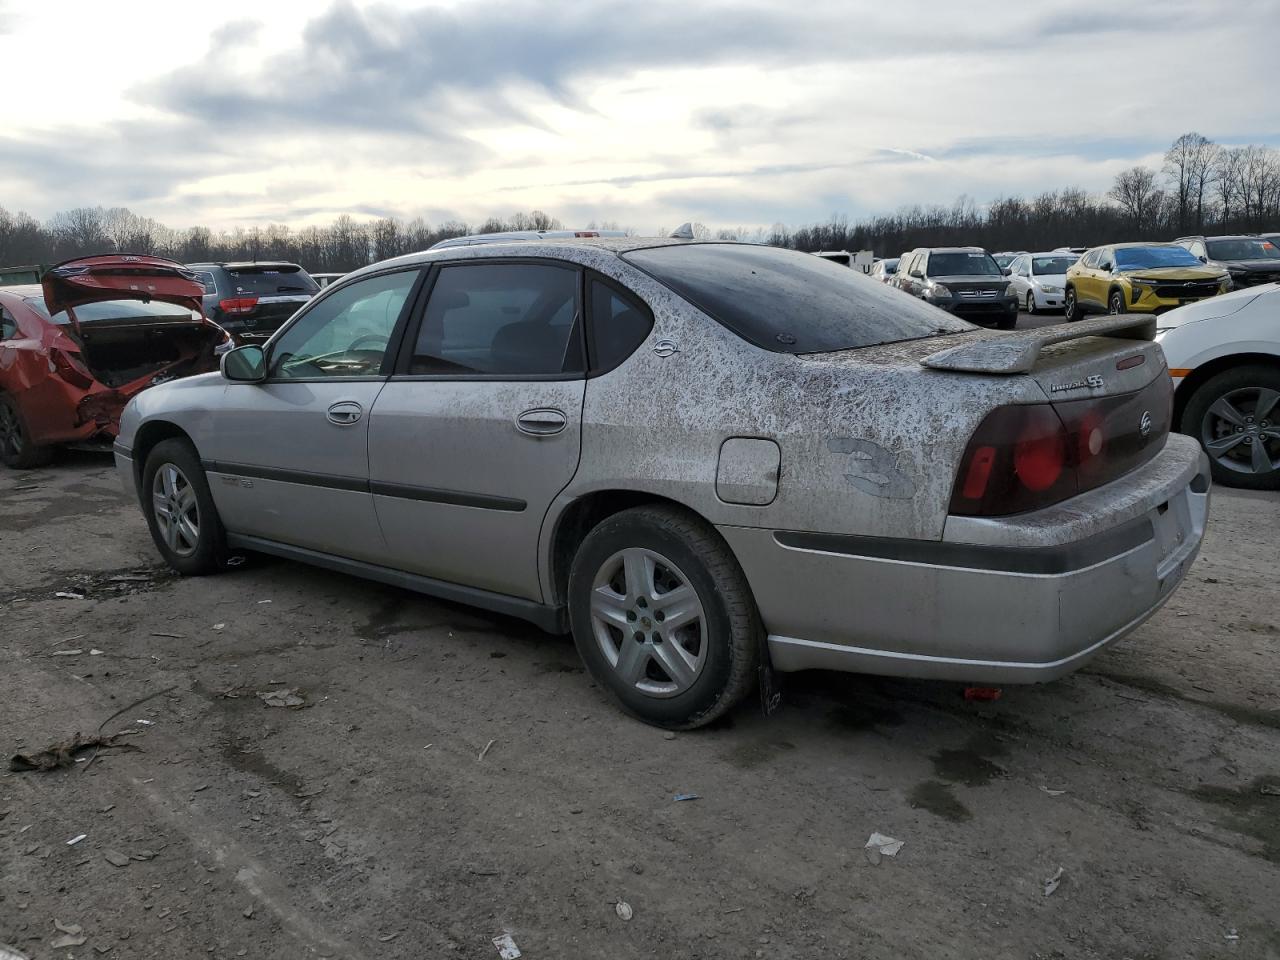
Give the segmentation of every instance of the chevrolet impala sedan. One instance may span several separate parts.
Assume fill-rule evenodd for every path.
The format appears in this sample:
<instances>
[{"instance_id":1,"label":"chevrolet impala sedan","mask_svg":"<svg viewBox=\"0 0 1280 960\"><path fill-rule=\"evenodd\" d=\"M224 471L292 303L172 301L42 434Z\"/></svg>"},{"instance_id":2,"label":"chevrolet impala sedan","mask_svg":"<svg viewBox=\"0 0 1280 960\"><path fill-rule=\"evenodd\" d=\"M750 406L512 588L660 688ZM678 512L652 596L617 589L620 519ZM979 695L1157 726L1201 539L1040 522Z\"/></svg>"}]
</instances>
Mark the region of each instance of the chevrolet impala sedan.
<instances>
[{"instance_id":1,"label":"chevrolet impala sedan","mask_svg":"<svg viewBox=\"0 0 1280 960\"><path fill-rule=\"evenodd\" d=\"M219 571L234 550L269 553L524 618L552 632L570 632L589 671L622 707L647 723L695 728L726 712L770 672L817 668L993 684L1047 681L1072 671L1151 616L1183 578L1201 543L1210 488L1207 460L1193 439L1169 433L1172 384L1149 317L1123 315L1016 333L986 331L852 271L803 253L744 244L625 238L576 238L442 248L362 268L323 290L266 342L226 353L221 372L178 380L143 392L125 410L115 452L126 487L137 492L159 552L183 575Z\"/></svg>"}]
</instances>

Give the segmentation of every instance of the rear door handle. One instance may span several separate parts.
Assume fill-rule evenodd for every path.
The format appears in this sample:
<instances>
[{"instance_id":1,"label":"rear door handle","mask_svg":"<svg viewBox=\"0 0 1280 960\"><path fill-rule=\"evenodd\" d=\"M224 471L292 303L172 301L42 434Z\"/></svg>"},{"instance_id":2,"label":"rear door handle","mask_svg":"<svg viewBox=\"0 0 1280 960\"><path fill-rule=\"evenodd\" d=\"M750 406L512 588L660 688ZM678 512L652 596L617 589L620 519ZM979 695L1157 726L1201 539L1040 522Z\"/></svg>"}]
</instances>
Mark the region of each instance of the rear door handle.
<instances>
[{"instance_id":1,"label":"rear door handle","mask_svg":"<svg viewBox=\"0 0 1280 960\"><path fill-rule=\"evenodd\" d=\"M361 405L357 401L343 400L331 404L327 410L327 418L331 423L341 426L353 425L361 420L363 412Z\"/></svg>"},{"instance_id":2,"label":"rear door handle","mask_svg":"<svg viewBox=\"0 0 1280 960\"><path fill-rule=\"evenodd\" d=\"M562 432L568 424L568 418L563 411L553 408L536 408L522 412L516 419L516 427L520 432L530 436L550 436Z\"/></svg>"}]
</instances>

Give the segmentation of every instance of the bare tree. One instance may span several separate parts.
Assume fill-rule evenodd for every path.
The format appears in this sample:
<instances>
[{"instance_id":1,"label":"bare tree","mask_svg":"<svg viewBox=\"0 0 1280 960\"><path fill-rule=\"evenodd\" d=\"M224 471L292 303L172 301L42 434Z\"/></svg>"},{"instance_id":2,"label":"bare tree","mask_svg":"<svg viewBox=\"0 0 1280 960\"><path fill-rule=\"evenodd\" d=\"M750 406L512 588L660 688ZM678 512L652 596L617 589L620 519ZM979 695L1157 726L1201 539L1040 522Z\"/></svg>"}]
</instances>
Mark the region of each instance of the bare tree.
<instances>
[{"instance_id":1,"label":"bare tree","mask_svg":"<svg viewBox=\"0 0 1280 960\"><path fill-rule=\"evenodd\" d=\"M1191 132L1178 136L1165 156L1165 171L1172 185L1176 203L1178 231L1185 233L1191 224L1191 216L1194 211L1196 228L1202 230L1205 193L1213 175L1217 146L1199 133Z\"/></svg>"},{"instance_id":2,"label":"bare tree","mask_svg":"<svg viewBox=\"0 0 1280 960\"><path fill-rule=\"evenodd\" d=\"M1108 194L1126 213L1135 231L1141 232L1155 223L1163 200L1162 192L1157 186L1157 172L1146 166L1134 166L1118 174Z\"/></svg>"}]
</instances>

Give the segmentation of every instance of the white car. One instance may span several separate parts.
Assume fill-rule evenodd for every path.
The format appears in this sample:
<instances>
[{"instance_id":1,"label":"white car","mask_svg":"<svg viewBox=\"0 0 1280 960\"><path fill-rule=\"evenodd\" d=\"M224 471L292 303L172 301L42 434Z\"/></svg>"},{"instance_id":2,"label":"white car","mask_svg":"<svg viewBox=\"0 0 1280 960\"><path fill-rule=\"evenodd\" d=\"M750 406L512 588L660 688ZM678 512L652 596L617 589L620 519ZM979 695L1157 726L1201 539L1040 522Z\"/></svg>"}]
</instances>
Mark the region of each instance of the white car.
<instances>
[{"instance_id":1,"label":"white car","mask_svg":"<svg viewBox=\"0 0 1280 960\"><path fill-rule=\"evenodd\" d=\"M1280 490L1280 284L1273 283L1238 290L1172 310L1156 317L1157 340L1164 350L1175 385L1174 428L1198 440L1209 456L1214 480L1227 485L1253 489Z\"/></svg>"},{"instance_id":2,"label":"white car","mask_svg":"<svg viewBox=\"0 0 1280 960\"><path fill-rule=\"evenodd\" d=\"M1077 254L1055 251L1020 255L1009 265L1011 289L1016 293L1020 308L1032 314L1045 310L1059 310L1064 308L1064 291L1067 269L1079 259Z\"/></svg>"}]
</instances>

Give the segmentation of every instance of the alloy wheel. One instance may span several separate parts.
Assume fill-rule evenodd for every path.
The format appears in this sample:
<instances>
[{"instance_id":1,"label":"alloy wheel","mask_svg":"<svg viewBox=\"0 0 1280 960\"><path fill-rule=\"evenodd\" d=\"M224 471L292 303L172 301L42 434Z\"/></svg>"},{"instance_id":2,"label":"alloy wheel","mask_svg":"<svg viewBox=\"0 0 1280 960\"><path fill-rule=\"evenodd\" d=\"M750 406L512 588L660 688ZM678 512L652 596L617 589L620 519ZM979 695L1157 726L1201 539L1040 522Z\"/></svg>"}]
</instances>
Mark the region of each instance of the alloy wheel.
<instances>
[{"instance_id":1,"label":"alloy wheel","mask_svg":"<svg viewBox=\"0 0 1280 960\"><path fill-rule=\"evenodd\" d=\"M24 445L22 428L17 418L17 414L13 407L7 402L0 402L0 450L16 456L22 452Z\"/></svg>"},{"instance_id":2,"label":"alloy wheel","mask_svg":"<svg viewBox=\"0 0 1280 960\"><path fill-rule=\"evenodd\" d=\"M165 462L155 472L152 487L154 516L164 542L177 556L184 557L192 555L198 547L200 532L199 506L195 490L180 468L173 463Z\"/></svg>"},{"instance_id":3,"label":"alloy wheel","mask_svg":"<svg viewBox=\"0 0 1280 960\"><path fill-rule=\"evenodd\" d=\"M1280 468L1280 391L1263 387L1245 387L1228 392L1216 400L1205 413L1201 426L1201 440L1206 450L1222 467L1236 472L1256 475L1269 473Z\"/></svg>"},{"instance_id":4,"label":"alloy wheel","mask_svg":"<svg viewBox=\"0 0 1280 960\"><path fill-rule=\"evenodd\" d=\"M654 550L627 547L604 562L593 580L590 607L592 633L607 663L624 682L650 697L673 697L688 690L700 676L708 657L707 620L700 598L686 575L671 561Z\"/></svg>"},{"instance_id":5,"label":"alloy wheel","mask_svg":"<svg viewBox=\"0 0 1280 960\"><path fill-rule=\"evenodd\" d=\"M1109 308L1108 312L1113 315L1118 315L1123 313L1123 301L1121 295L1113 293L1109 299Z\"/></svg>"}]
</instances>

